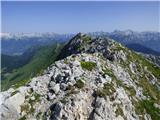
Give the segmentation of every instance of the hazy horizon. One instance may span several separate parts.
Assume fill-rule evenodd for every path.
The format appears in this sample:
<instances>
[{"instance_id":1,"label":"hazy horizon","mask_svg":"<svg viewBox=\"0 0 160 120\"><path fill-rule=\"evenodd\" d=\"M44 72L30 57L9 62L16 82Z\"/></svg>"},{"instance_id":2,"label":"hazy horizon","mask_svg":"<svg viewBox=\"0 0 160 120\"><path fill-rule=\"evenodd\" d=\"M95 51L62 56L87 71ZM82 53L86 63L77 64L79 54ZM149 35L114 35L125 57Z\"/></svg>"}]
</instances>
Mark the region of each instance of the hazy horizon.
<instances>
[{"instance_id":1,"label":"hazy horizon","mask_svg":"<svg viewBox=\"0 0 160 120\"><path fill-rule=\"evenodd\" d=\"M55 2L47 1L35 2L31 1L25 2L21 2L17 1L17 2L2 1L2 33L31 33L35 32L39 33L52 32L61 34L66 33L76 33L81 32L83 33L100 31L109 32L116 30L126 30L130 29L131 30L140 32L145 31L160 31L159 18L159 2L152 1L148 2L131 2L127 1L123 2L92 2Z\"/></svg>"},{"instance_id":2,"label":"hazy horizon","mask_svg":"<svg viewBox=\"0 0 160 120\"><path fill-rule=\"evenodd\" d=\"M160 31L152 31L154 30L151 31L147 30L141 31L137 31L129 29L122 30L116 29L112 31L98 31L84 32L78 31L80 32L71 32L65 33L67 32L63 33L57 33L53 31L47 32L15 32L17 33L13 32L1 32L0 35L14 34L53 34L51 33L56 34L72 34L85 33L83 34L98 32L102 32L111 33L117 31L125 32L126 31L130 31L139 33L144 32L159 32L160 34Z\"/></svg>"}]
</instances>

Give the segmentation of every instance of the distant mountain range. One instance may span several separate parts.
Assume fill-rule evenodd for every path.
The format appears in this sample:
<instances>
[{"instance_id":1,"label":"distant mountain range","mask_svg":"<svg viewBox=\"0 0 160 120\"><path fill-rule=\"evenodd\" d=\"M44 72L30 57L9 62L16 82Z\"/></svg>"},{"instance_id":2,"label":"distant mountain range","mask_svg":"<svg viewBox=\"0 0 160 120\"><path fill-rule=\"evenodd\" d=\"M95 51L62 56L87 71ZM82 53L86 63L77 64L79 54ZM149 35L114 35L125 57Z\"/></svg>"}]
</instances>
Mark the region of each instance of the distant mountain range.
<instances>
[{"instance_id":1,"label":"distant mountain range","mask_svg":"<svg viewBox=\"0 0 160 120\"><path fill-rule=\"evenodd\" d=\"M95 36L103 36L111 38L123 44L123 45L134 44L138 45L140 48L140 46L143 47L150 49L150 50L152 49L153 51L160 52L160 32L148 32L150 31L142 32L137 32L130 30L122 31L116 30L110 33L106 32L97 32L89 33L90 35ZM128 46L129 47L134 50L139 52L139 49L136 48L138 47ZM148 49L148 54L149 52L149 51ZM151 54L153 53L152 51ZM142 49L141 51L143 51Z\"/></svg>"},{"instance_id":2,"label":"distant mountain range","mask_svg":"<svg viewBox=\"0 0 160 120\"><path fill-rule=\"evenodd\" d=\"M73 35L74 34L63 34L47 33L33 33L23 34L25 33L14 34L4 33L6 34L1 34L1 49L2 47L1 51L3 54L10 55L21 55L27 50L31 47L44 46L45 46L57 43L61 43L65 41L70 39Z\"/></svg>"},{"instance_id":3,"label":"distant mountain range","mask_svg":"<svg viewBox=\"0 0 160 120\"><path fill-rule=\"evenodd\" d=\"M16 34L12 34L4 33L6 34L1 34L2 53L4 54L11 55L18 55L22 54L28 49L31 47L39 46L43 46L53 44L57 42L58 43L64 42L69 40L70 39L75 35L73 34L66 34L46 33L27 33L29 34L22 33ZM96 37L108 37L113 39L134 50L138 52L142 52L150 54L159 55L160 51L160 32L137 32L130 30L123 31L115 30L115 31L108 33L110 32L95 32L87 33L90 35Z\"/></svg>"}]
</instances>

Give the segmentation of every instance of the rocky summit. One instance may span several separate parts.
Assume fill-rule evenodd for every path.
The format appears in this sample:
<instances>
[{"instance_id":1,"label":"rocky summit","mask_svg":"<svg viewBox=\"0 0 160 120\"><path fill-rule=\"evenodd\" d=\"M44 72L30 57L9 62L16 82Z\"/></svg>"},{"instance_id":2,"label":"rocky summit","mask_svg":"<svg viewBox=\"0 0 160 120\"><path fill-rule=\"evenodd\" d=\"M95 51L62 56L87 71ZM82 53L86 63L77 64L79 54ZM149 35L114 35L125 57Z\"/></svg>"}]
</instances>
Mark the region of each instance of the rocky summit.
<instances>
[{"instance_id":1,"label":"rocky summit","mask_svg":"<svg viewBox=\"0 0 160 120\"><path fill-rule=\"evenodd\" d=\"M57 58L57 61L50 66L40 75L31 79L25 86L20 86L19 83L6 91L0 93L0 97L1 101L0 105L1 120L160 120L160 68L151 63L142 56L128 49L120 44L109 38L97 37L91 37L85 34L79 33L66 44Z\"/></svg>"}]
</instances>

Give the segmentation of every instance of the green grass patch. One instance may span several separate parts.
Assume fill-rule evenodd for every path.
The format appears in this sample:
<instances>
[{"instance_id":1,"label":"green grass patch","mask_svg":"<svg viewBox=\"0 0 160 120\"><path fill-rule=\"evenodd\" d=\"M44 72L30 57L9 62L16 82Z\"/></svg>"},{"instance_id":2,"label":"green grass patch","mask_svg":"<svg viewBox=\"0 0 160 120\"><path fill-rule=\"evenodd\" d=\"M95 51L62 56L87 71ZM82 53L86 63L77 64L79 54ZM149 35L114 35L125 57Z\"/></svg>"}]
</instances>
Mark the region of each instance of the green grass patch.
<instances>
[{"instance_id":1,"label":"green grass patch","mask_svg":"<svg viewBox=\"0 0 160 120\"><path fill-rule=\"evenodd\" d=\"M40 97L41 95L37 93L35 93L31 96L34 96L36 98L33 100L30 99L29 102L32 106L35 102L39 102L40 101Z\"/></svg>"},{"instance_id":2,"label":"green grass patch","mask_svg":"<svg viewBox=\"0 0 160 120\"><path fill-rule=\"evenodd\" d=\"M132 52L131 56L130 54L130 58L132 61L136 61L144 67L147 66L147 68L158 80L160 83L160 68L158 67L154 64L147 60L142 56L134 52Z\"/></svg>"},{"instance_id":3,"label":"green grass patch","mask_svg":"<svg viewBox=\"0 0 160 120\"><path fill-rule=\"evenodd\" d=\"M44 120L42 118L43 114L44 113L40 112L36 115L36 118L39 120Z\"/></svg>"},{"instance_id":4,"label":"green grass patch","mask_svg":"<svg viewBox=\"0 0 160 120\"><path fill-rule=\"evenodd\" d=\"M120 80L116 80L117 85L122 87L124 84L122 83L124 82Z\"/></svg>"},{"instance_id":5,"label":"green grass patch","mask_svg":"<svg viewBox=\"0 0 160 120\"><path fill-rule=\"evenodd\" d=\"M26 116L24 116L19 119L20 120L27 120Z\"/></svg>"},{"instance_id":6,"label":"green grass patch","mask_svg":"<svg viewBox=\"0 0 160 120\"><path fill-rule=\"evenodd\" d=\"M77 94L79 92L77 91L76 91L74 86L69 85L66 89L67 91L66 96L69 96L73 94Z\"/></svg>"},{"instance_id":7,"label":"green grass patch","mask_svg":"<svg viewBox=\"0 0 160 120\"><path fill-rule=\"evenodd\" d=\"M16 88L14 89L21 87L19 86L23 86L30 82L30 79L24 79L18 82L14 85L13 84L13 88Z\"/></svg>"},{"instance_id":8,"label":"green grass patch","mask_svg":"<svg viewBox=\"0 0 160 120\"><path fill-rule=\"evenodd\" d=\"M69 64L69 61L66 59L64 59L64 63L67 64Z\"/></svg>"},{"instance_id":9,"label":"green grass patch","mask_svg":"<svg viewBox=\"0 0 160 120\"><path fill-rule=\"evenodd\" d=\"M117 108L115 112L117 117L119 116L117 115L124 116L123 110L122 109L118 103Z\"/></svg>"},{"instance_id":10,"label":"green grass patch","mask_svg":"<svg viewBox=\"0 0 160 120\"><path fill-rule=\"evenodd\" d=\"M27 104L23 104L25 105L21 105L21 112L24 112L28 113L30 109L29 105Z\"/></svg>"},{"instance_id":11,"label":"green grass patch","mask_svg":"<svg viewBox=\"0 0 160 120\"><path fill-rule=\"evenodd\" d=\"M116 91L114 87L113 88L113 84L105 83L103 88L102 89L98 89L96 92L96 94L97 96L106 98L106 96L110 96Z\"/></svg>"},{"instance_id":12,"label":"green grass patch","mask_svg":"<svg viewBox=\"0 0 160 120\"><path fill-rule=\"evenodd\" d=\"M160 96L158 88L154 85L150 84L148 80L144 77L140 78L138 85L139 84L143 89L143 94L150 97L156 101L158 101L156 102L160 104Z\"/></svg>"},{"instance_id":13,"label":"green grass patch","mask_svg":"<svg viewBox=\"0 0 160 120\"><path fill-rule=\"evenodd\" d=\"M126 86L124 88L128 91L130 96L135 96L136 94L136 89L135 91L134 87L128 86L130 87Z\"/></svg>"},{"instance_id":14,"label":"green grass patch","mask_svg":"<svg viewBox=\"0 0 160 120\"><path fill-rule=\"evenodd\" d=\"M136 110L135 108L137 114L142 115L144 115L146 112L151 116L152 120L159 120L160 116L160 109L155 107L154 106L154 101L152 100L144 100L137 102L135 106Z\"/></svg>"},{"instance_id":15,"label":"green grass patch","mask_svg":"<svg viewBox=\"0 0 160 120\"><path fill-rule=\"evenodd\" d=\"M68 102L67 97L63 97L60 101L61 103L66 104Z\"/></svg>"},{"instance_id":16,"label":"green grass patch","mask_svg":"<svg viewBox=\"0 0 160 120\"><path fill-rule=\"evenodd\" d=\"M40 99L40 97L41 95L37 93L34 94L35 100L35 101L39 101Z\"/></svg>"},{"instance_id":17,"label":"green grass patch","mask_svg":"<svg viewBox=\"0 0 160 120\"><path fill-rule=\"evenodd\" d=\"M84 42L85 42L89 43L91 40L91 36L89 36L85 35L87 36L83 37Z\"/></svg>"},{"instance_id":18,"label":"green grass patch","mask_svg":"<svg viewBox=\"0 0 160 120\"><path fill-rule=\"evenodd\" d=\"M101 70L103 71L103 72L113 78L116 78L113 72L112 71L112 70L106 68Z\"/></svg>"},{"instance_id":19,"label":"green grass patch","mask_svg":"<svg viewBox=\"0 0 160 120\"><path fill-rule=\"evenodd\" d=\"M20 91L15 90L17 91L12 92L11 95L12 96L18 93Z\"/></svg>"},{"instance_id":20,"label":"green grass patch","mask_svg":"<svg viewBox=\"0 0 160 120\"><path fill-rule=\"evenodd\" d=\"M122 50L127 52L128 50L128 48L120 45L120 43L116 42L115 43L115 47L114 47L110 50L114 51L118 51Z\"/></svg>"},{"instance_id":21,"label":"green grass patch","mask_svg":"<svg viewBox=\"0 0 160 120\"><path fill-rule=\"evenodd\" d=\"M123 84L122 81L118 80L116 76L114 74L112 70L107 68L103 68L102 70L105 74L109 76L114 80L115 80L117 84L121 86Z\"/></svg>"},{"instance_id":22,"label":"green grass patch","mask_svg":"<svg viewBox=\"0 0 160 120\"><path fill-rule=\"evenodd\" d=\"M29 99L28 103L32 106L31 107L29 111L29 113L33 114L35 110L33 107L35 103L40 101L40 97L41 95L37 93L35 93L32 95L36 98L34 100L30 99Z\"/></svg>"},{"instance_id":23,"label":"green grass patch","mask_svg":"<svg viewBox=\"0 0 160 120\"><path fill-rule=\"evenodd\" d=\"M96 67L96 63L94 62L88 62L82 61L80 62L81 64L82 69L89 70L87 71L91 71Z\"/></svg>"},{"instance_id":24,"label":"green grass patch","mask_svg":"<svg viewBox=\"0 0 160 120\"><path fill-rule=\"evenodd\" d=\"M84 82L82 80L78 80L75 85L76 87L80 89L84 87Z\"/></svg>"},{"instance_id":25,"label":"green grass patch","mask_svg":"<svg viewBox=\"0 0 160 120\"><path fill-rule=\"evenodd\" d=\"M126 93L127 91L130 96L135 96L136 95L136 91L133 86L128 86L124 85L124 83L120 80L116 80L117 85L124 88L126 91Z\"/></svg>"}]
</instances>

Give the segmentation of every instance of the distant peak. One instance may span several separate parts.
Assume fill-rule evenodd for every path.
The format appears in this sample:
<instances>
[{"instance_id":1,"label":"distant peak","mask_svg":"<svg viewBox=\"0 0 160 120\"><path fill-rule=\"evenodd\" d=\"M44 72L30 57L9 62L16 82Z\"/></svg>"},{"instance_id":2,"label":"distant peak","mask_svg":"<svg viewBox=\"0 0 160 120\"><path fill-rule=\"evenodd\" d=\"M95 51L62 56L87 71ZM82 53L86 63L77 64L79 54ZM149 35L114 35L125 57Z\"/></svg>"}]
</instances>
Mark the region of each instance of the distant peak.
<instances>
[{"instance_id":1,"label":"distant peak","mask_svg":"<svg viewBox=\"0 0 160 120\"><path fill-rule=\"evenodd\" d=\"M77 34L77 35L82 36L82 33L80 32L78 33Z\"/></svg>"},{"instance_id":2,"label":"distant peak","mask_svg":"<svg viewBox=\"0 0 160 120\"><path fill-rule=\"evenodd\" d=\"M78 34L77 32L77 35L74 36L81 37L86 36L86 34L84 33L79 32Z\"/></svg>"},{"instance_id":3,"label":"distant peak","mask_svg":"<svg viewBox=\"0 0 160 120\"><path fill-rule=\"evenodd\" d=\"M61 52L58 58L58 59L62 59L73 54L86 53L91 53L89 54L96 53L102 53L107 59L109 55L108 47L109 49L110 47L110 45L114 42L111 39L103 37L93 37L87 34L79 33L73 37L64 47Z\"/></svg>"}]
</instances>

